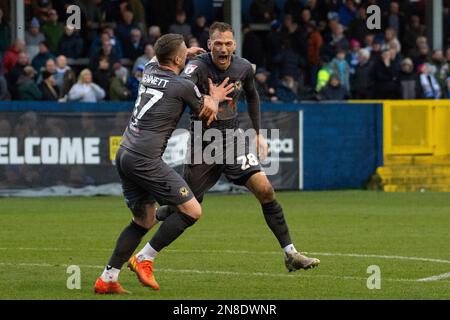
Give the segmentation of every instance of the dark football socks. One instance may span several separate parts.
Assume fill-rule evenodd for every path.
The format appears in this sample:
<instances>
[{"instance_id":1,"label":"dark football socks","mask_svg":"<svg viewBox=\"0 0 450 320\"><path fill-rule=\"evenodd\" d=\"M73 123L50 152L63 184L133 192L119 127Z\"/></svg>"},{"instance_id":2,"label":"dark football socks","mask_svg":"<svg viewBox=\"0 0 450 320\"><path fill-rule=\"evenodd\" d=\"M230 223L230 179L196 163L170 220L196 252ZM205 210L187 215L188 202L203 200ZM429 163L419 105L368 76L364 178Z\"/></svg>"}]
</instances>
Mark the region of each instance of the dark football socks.
<instances>
[{"instance_id":1,"label":"dark football socks","mask_svg":"<svg viewBox=\"0 0 450 320\"><path fill-rule=\"evenodd\" d=\"M148 231L147 229L143 227L132 221L122 232L117 240L116 245L108 264L109 266L117 269L121 269L122 265L129 259L135 250L139 245L142 239Z\"/></svg>"},{"instance_id":2,"label":"dark football socks","mask_svg":"<svg viewBox=\"0 0 450 320\"><path fill-rule=\"evenodd\" d=\"M262 204L263 213L267 224L277 238L280 245L283 248L292 243L288 228L284 216L283 210L276 200L269 203Z\"/></svg>"},{"instance_id":3,"label":"dark football socks","mask_svg":"<svg viewBox=\"0 0 450 320\"><path fill-rule=\"evenodd\" d=\"M164 221L149 243L152 248L158 252L178 238L184 231L186 229L194 224L197 220L181 212L177 211L168 216Z\"/></svg>"}]
</instances>

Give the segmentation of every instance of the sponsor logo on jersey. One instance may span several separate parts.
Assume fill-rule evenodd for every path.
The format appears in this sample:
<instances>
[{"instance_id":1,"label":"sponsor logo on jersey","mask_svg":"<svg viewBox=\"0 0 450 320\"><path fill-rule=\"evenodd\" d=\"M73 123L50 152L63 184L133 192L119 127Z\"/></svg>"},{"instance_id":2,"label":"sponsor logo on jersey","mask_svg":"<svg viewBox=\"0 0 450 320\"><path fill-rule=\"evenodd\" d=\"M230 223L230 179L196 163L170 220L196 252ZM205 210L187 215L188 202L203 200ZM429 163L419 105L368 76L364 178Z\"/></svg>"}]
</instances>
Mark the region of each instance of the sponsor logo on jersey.
<instances>
[{"instance_id":1,"label":"sponsor logo on jersey","mask_svg":"<svg viewBox=\"0 0 450 320\"><path fill-rule=\"evenodd\" d=\"M188 64L184 70L184 72L187 76L188 75L194 72L198 66L193 64L189 64L189 66Z\"/></svg>"}]
</instances>

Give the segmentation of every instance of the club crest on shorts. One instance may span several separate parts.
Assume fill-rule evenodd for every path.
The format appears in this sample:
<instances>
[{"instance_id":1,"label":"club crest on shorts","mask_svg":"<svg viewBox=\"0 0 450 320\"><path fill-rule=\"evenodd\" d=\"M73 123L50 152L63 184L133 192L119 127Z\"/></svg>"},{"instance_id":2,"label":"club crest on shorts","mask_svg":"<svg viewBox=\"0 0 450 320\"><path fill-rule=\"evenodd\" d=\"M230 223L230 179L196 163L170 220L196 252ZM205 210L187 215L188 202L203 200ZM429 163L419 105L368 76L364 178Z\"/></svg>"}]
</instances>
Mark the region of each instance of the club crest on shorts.
<instances>
[{"instance_id":1,"label":"club crest on shorts","mask_svg":"<svg viewBox=\"0 0 450 320\"><path fill-rule=\"evenodd\" d=\"M179 191L181 196L183 197L187 197L189 194L189 190L185 187L181 187Z\"/></svg>"},{"instance_id":2,"label":"club crest on shorts","mask_svg":"<svg viewBox=\"0 0 450 320\"><path fill-rule=\"evenodd\" d=\"M188 75L194 72L198 66L193 64L189 64L185 67L184 72L184 73Z\"/></svg>"}]
</instances>

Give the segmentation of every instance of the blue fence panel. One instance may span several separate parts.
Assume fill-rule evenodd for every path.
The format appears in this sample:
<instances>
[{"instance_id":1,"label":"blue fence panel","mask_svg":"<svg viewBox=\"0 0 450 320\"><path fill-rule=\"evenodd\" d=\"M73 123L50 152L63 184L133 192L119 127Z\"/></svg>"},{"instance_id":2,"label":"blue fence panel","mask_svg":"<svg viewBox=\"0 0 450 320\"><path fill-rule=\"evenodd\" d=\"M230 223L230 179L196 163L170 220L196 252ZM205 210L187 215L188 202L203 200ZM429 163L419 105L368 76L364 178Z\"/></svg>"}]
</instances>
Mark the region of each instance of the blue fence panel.
<instances>
[{"instance_id":1,"label":"blue fence panel","mask_svg":"<svg viewBox=\"0 0 450 320\"><path fill-rule=\"evenodd\" d=\"M301 130L303 138L303 148L301 152L303 163L303 184L304 190L314 190L364 188L377 167L383 165L382 126L382 104L330 103L302 103L298 104L261 104L261 112L291 112L293 117L299 118L299 112L303 111L303 126ZM130 102L120 103L75 103L29 102L8 101L0 103L0 111L12 111L23 112L28 111L61 112L131 112L134 104ZM239 112L246 112L245 104L239 104Z\"/></svg>"}]
</instances>

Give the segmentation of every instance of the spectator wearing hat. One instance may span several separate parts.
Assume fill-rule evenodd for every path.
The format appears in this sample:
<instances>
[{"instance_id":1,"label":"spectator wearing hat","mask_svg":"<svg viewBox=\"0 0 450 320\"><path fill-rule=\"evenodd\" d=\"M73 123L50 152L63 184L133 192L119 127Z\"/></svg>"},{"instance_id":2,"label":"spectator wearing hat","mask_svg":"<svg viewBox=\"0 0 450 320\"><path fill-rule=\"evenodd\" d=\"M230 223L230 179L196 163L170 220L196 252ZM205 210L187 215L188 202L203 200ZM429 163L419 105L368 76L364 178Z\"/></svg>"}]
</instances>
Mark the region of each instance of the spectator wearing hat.
<instances>
[{"instance_id":1,"label":"spectator wearing hat","mask_svg":"<svg viewBox=\"0 0 450 320\"><path fill-rule=\"evenodd\" d=\"M88 69L83 69L80 73L78 80L70 90L68 94L68 100L71 101L85 102L94 103L98 102L103 99L104 99L105 95L105 91L101 87L96 84L92 82L92 72Z\"/></svg>"},{"instance_id":2,"label":"spectator wearing hat","mask_svg":"<svg viewBox=\"0 0 450 320\"><path fill-rule=\"evenodd\" d=\"M47 22L42 26L42 31L45 36L48 43L49 49L52 53L56 53L58 48L58 44L62 37L64 33L65 29L64 25L58 21L58 16L57 11L53 9L49 11L49 18Z\"/></svg>"},{"instance_id":3,"label":"spectator wearing hat","mask_svg":"<svg viewBox=\"0 0 450 320\"><path fill-rule=\"evenodd\" d=\"M40 70L45 64L47 60L52 59L54 58L53 54L49 51L48 43L44 41L39 43L39 53L32 60L32 65L35 70Z\"/></svg>"},{"instance_id":4,"label":"spectator wearing hat","mask_svg":"<svg viewBox=\"0 0 450 320\"><path fill-rule=\"evenodd\" d=\"M17 82L18 92L18 100L42 100L42 94L35 82L35 78L37 74L36 70L31 66L25 66L23 74L19 78Z\"/></svg>"},{"instance_id":5,"label":"spectator wearing hat","mask_svg":"<svg viewBox=\"0 0 450 320\"><path fill-rule=\"evenodd\" d=\"M66 26L63 36L59 42L57 51L59 55L64 55L64 56L72 59L76 59L80 57L83 51L84 44L82 39L78 33L74 28L70 26Z\"/></svg>"},{"instance_id":6,"label":"spectator wearing hat","mask_svg":"<svg viewBox=\"0 0 450 320\"><path fill-rule=\"evenodd\" d=\"M350 98L350 96L349 92L346 87L341 84L340 80L338 75L332 74L330 77L328 84L320 91L318 96L320 101L321 100L339 101L351 99Z\"/></svg>"},{"instance_id":7,"label":"spectator wearing hat","mask_svg":"<svg viewBox=\"0 0 450 320\"><path fill-rule=\"evenodd\" d=\"M134 71L132 76L129 77L126 83L126 86L130 93L129 98L129 100L134 101L137 99L140 82L142 78L143 72L145 68L143 64L137 66L135 71Z\"/></svg>"},{"instance_id":8,"label":"spectator wearing hat","mask_svg":"<svg viewBox=\"0 0 450 320\"><path fill-rule=\"evenodd\" d=\"M128 76L128 72L126 68L120 68L115 71L115 77L112 79L109 91L111 101L125 101L129 99L130 93L129 89L126 86L126 84Z\"/></svg>"},{"instance_id":9,"label":"spectator wearing hat","mask_svg":"<svg viewBox=\"0 0 450 320\"><path fill-rule=\"evenodd\" d=\"M258 93L261 101L264 102L276 102L278 99L275 94L276 93L274 88L269 87L268 83L267 83L270 72L269 72L264 68L261 67L256 69L255 78L255 86Z\"/></svg>"},{"instance_id":10,"label":"spectator wearing hat","mask_svg":"<svg viewBox=\"0 0 450 320\"><path fill-rule=\"evenodd\" d=\"M146 44L144 50L144 54L137 58L133 66L132 71L133 75L135 73L138 67L138 66L142 65L145 66L155 55L155 53L154 48L152 44Z\"/></svg>"},{"instance_id":11,"label":"spectator wearing hat","mask_svg":"<svg viewBox=\"0 0 450 320\"><path fill-rule=\"evenodd\" d=\"M359 62L359 51L361 47L359 41L355 39L351 39L350 42L350 49L346 56L346 60L350 67L350 77L354 76L356 68Z\"/></svg>"},{"instance_id":12,"label":"spectator wearing hat","mask_svg":"<svg viewBox=\"0 0 450 320\"><path fill-rule=\"evenodd\" d=\"M370 54L371 52L371 61L374 63L378 62L381 58L382 51L381 49L383 42L379 37L375 37L371 47Z\"/></svg>"},{"instance_id":13,"label":"spectator wearing hat","mask_svg":"<svg viewBox=\"0 0 450 320\"><path fill-rule=\"evenodd\" d=\"M49 13L52 8L53 5L51 0L38 0L32 2L33 9L39 21L45 22L48 21L49 17Z\"/></svg>"},{"instance_id":14,"label":"spectator wearing hat","mask_svg":"<svg viewBox=\"0 0 450 320\"><path fill-rule=\"evenodd\" d=\"M58 101L59 97L59 91L57 86L56 85L56 81L53 74L48 71L44 71L42 74L42 81L38 86L42 94L42 100L49 101Z\"/></svg>"},{"instance_id":15,"label":"spectator wearing hat","mask_svg":"<svg viewBox=\"0 0 450 320\"><path fill-rule=\"evenodd\" d=\"M46 40L44 34L40 32L40 24L38 19L34 17L33 17L31 21L30 27L29 29L25 34L26 49L30 59L32 60L39 52L39 43L40 43Z\"/></svg>"},{"instance_id":16,"label":"spectator wearing hat","mask_svg":"<svg viewBox=\"0 0 450 320\"><path fill-rule=\"evenodd\" d=\"M438 81L434 75L430 72L428 64L425 63L418 66L419 80L419 93L418 98L427 99L440 99L442 95L441 87Z\"/></svg>"}]
</instances>

